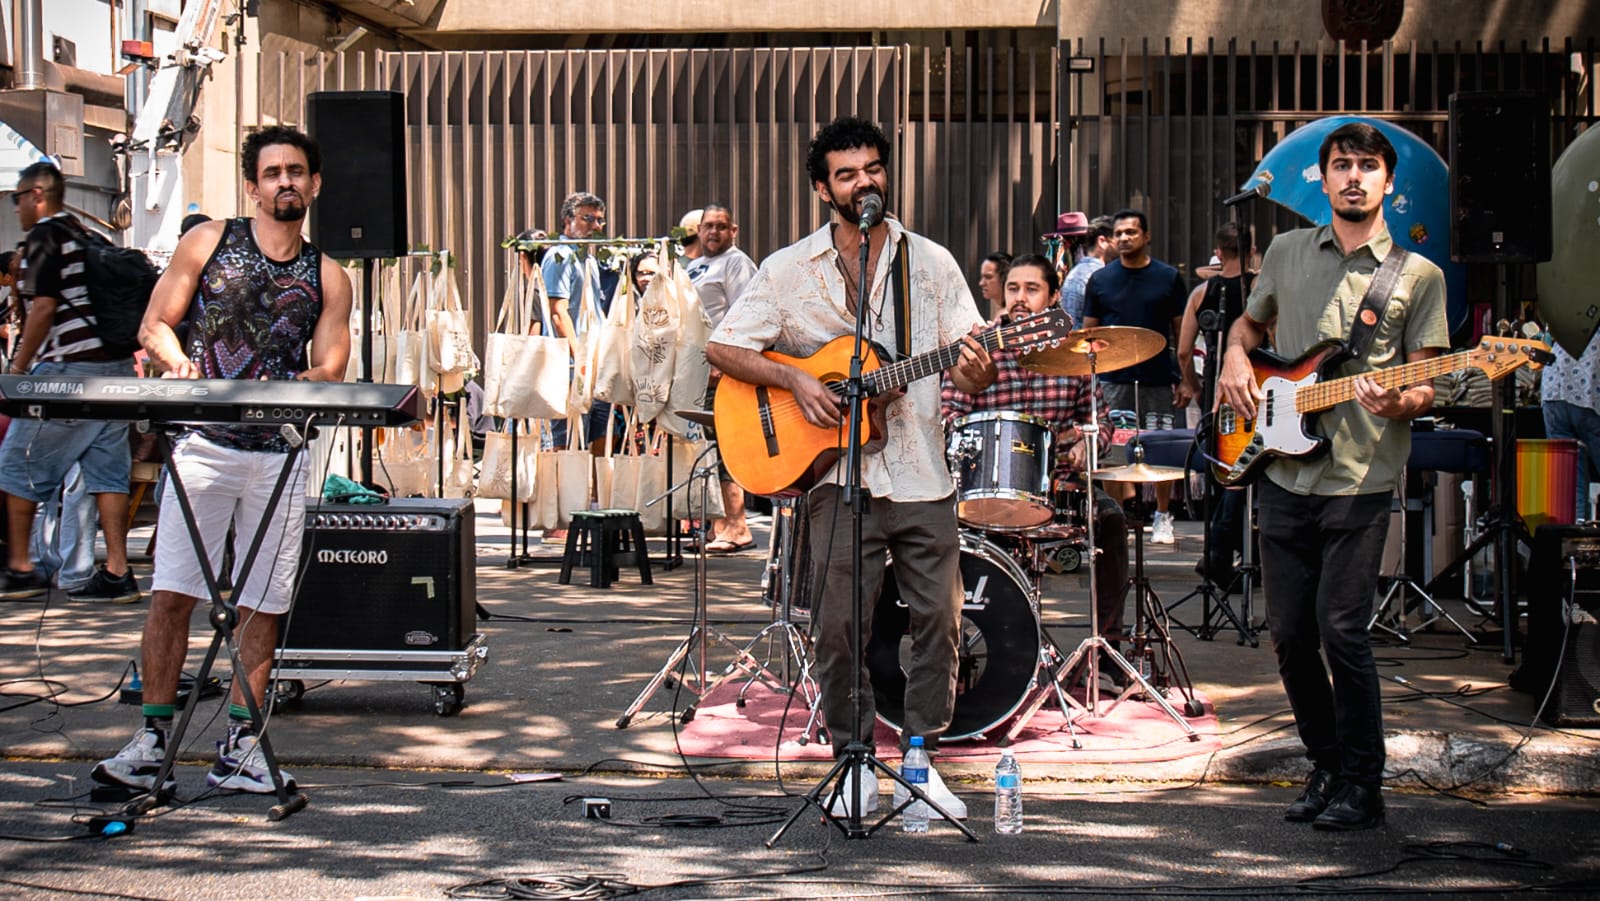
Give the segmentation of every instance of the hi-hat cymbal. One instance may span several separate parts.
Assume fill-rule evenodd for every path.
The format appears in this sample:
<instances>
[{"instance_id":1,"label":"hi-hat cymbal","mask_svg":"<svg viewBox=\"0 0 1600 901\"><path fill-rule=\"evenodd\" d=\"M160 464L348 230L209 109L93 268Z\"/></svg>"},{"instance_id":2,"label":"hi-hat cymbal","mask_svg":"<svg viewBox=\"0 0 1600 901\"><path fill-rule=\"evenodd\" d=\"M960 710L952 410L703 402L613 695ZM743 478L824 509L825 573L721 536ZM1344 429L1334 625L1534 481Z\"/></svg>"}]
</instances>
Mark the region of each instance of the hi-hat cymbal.
<instances>
[{"instance_id":1,"label":"hi-hat cymbal","mask_svg":"<svg viewBox=\"0 0 1600 901\"><path fill-rule=\"evenodd\" d=\"M1113 468L1095 470L1092 474L1094 479L1106 481L1137 483L1151 483L1183 480L1186 471L1180 467L1161 466L1148 464L1141 462Z\"/></svg>"},{"instance_id":2,"label":"hi-hat cymbal","mask_svg":"<svg viewBox=\"0 0 1600 901\"><path fill-rule=\"evenodd\" d=\"M1019 360L1021 366L1030 370L1051 375L1089 375L1092 352L1095 372L1106 373L1135 365L1153 357L1165 349L1166 341L1164 336L1152 330L1129 326L1101 326L1072 332L1056 346L1025 354Z\"/></svg>"},{"instance_id":3,"label":"hi-hat cymbal","mask_svg":"<svg viewBox=\"0 0 1600 901\"><path fill-rule=\"evenodd\" d=\"M714 426L714 413L710 410L686 410L682 411L676 411L675 415L686 421L709 428Z\"/></svg>"}]
</instances>

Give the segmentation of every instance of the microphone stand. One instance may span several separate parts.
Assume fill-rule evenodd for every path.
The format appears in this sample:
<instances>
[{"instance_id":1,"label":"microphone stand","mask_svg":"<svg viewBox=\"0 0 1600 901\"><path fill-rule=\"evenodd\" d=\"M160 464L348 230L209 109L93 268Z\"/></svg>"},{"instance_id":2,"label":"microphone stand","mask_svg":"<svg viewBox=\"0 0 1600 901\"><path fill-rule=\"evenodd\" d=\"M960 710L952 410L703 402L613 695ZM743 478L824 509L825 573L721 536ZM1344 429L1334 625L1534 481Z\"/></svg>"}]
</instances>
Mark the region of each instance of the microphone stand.
<instances>
[{"instance_id":1,"label":"microphone stand","mask_svg":"<svg viewBox=\"0 0 1600 901\"><path fill-rule=\"evenodd\" d=\"M866 215L858 225L861 235L853 351L842 396L847 400L844 505L850 509L852 534L851 734L849 743L827 775L804 796L805 805L800 806L765 844L771 849L810 805L818 806L824 820L839 829L847 839L865 839L917 800L925 802L931 812L956 826L973 842L979 841L971 830L928 796L922 789L907 782L900 773L880 760L867 745L860 729L864 602L861 576L864 564L862 549L862 520L870 500L862 490L862 428L866 421L867 387L862 374L866 347L865 322L872 286L868 279L871 220ZM865 786L859 775L864 768L880 771L908 790L907 801L885 814L869 827L864 824ZM831 805L848 790L855 794L846 804L847 814L843 819L832 814Z\"/></svg>"}]
</instances>

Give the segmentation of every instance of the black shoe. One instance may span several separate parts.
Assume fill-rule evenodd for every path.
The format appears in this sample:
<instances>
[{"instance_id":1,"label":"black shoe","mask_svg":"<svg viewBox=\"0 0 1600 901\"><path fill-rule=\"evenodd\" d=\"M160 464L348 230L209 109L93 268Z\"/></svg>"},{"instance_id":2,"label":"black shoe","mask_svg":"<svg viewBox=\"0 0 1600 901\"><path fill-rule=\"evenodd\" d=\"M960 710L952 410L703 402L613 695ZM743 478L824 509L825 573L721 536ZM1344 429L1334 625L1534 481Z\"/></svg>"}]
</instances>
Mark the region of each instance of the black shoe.
<instances>
[{"instance_id":1,"label":"black shoe","mask_svg":"<svg viewBox=\"0 0 1600 901\"><path fill-rule=\"evenodd\" d=\"M97 568L87 583L79 588L68 591L69 600L124 604L138 601L142 595L131 569L119 577L111 576L103 566Z\"/></svg>"},{"instance_id":2,"label":"black shoe","mask_svg":"<svg viewBox=\"0 0 1600 901\"><path fill-rule=\"evenodd\" d=\"M1368 787L1353 783L1345 783L1334 796L1325 809L1313 822L1314 829L1325 831L1355 831L1373 828L1383 824L1385 808L1380 790L1375 787Z\"/></svg>"},{"instance_id":3,"label":"black shoe","mask_svg":"<svg viewBox=\"0 0 1600 901\"><path fill-rule=\"evenodd\" d=\"M51 587L49 579L36 569L25 572L18 572L7 568L0 577L0 599L13 600L31 599L47 595Z\"/></svg>"},{"instance_id":4,"label":"black shoe","mask_svg":"<svg viewBox=\"0 0 1600 901\"><path fill-rule=\"evenodd\" d=\"M1311 774L1302 793L1285 811L1284 819L1289 822L1299 823L1312 822L1326 809L1337 788L1333 772L1317 767Z\"/></svg>"}]
</instances>

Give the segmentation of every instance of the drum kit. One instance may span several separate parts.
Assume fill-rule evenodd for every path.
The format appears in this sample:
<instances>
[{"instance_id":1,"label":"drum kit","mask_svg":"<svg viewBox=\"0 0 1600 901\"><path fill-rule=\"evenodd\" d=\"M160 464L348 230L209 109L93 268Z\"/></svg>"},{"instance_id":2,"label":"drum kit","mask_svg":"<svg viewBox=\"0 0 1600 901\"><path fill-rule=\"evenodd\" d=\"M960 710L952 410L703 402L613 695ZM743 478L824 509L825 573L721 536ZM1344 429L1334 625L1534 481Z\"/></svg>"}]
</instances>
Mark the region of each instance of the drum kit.
<instances>
[{"instance_id":1,"label":"drum kit","mask_svg":"<svg viewBox=\"0 0 1600 901\"><path fill-rule=\"evenodd\" d=\"M1133 665L1100 630L1092 599L1090 635L1068 654L1053 640L1040 619L1044 574L1076 569L1086 555L1094 555L1093 486L1096 481L1151 483L1183 479L1184 469L1146 465L1142 460L1110 469L1098 469L1097 415L1081 428L1091 455L1085 481L1053 484L1054 438L1049 422L1023 412L978 412L953 421L945 447L957 490L963 601L956 702L945 740L981 739L1009 721L1001 742L1008 745L1053 696L1070 726L1079 715L1099 715L1098 670L1107 663L1126 673L1125 688L1106 710L1137 694L1159 705L1194 741L1199 738L1156 682L1179 689L1184 714L1197 717L1202 711L1166 627L1165 615L1144 578L1142 537L1137 527L1134 577L1129 581L1137 604L1131 651L1142 666ZM773 610L773 621L756 641L768 641L768 665L781 654L785 678L812 708L799 741L827 740L819 721L816 685L810 676L805 631L795 624L810 618L810 565L803 505L792 498L774 501L773 539L763 580L763 595ZM1165 339L1146 329L1114 326L1079 330L1057 347L1022 357L1021 366L1040 373L1090 377L1136 364L1163 350ZM900 598L892 557L879 598L871 611L871 635L863 652L880 718L897 730L902 723L909 612ZM1086 676L1082 702L1066 690ZM1090 565L1090 598L1095 597L1095 574Z\"/></svg>"}]
</instances>

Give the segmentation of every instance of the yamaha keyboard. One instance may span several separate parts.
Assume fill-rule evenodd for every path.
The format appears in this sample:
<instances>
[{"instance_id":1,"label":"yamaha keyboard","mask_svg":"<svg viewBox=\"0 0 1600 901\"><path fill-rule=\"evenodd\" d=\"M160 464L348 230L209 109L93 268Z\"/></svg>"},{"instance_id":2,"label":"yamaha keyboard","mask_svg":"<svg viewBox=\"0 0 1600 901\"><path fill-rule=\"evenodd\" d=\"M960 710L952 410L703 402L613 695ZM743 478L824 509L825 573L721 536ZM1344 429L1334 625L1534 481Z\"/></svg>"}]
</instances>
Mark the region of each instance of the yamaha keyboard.
<instances>
[{"instance_id":1,"label":"yamaha keyboard","mask_svg":"<svg viewBox=\"0 0 1600 901\"><path fill-rule=\"evenodd\" d=\"M403 425L420 418L421 400L416 386L364 383L199 379L151 379L131 377L41 376L0 376L0 411L19 418L147 421L158 423L218 423L384 427Z\"/></svg>"}]
</instances>

